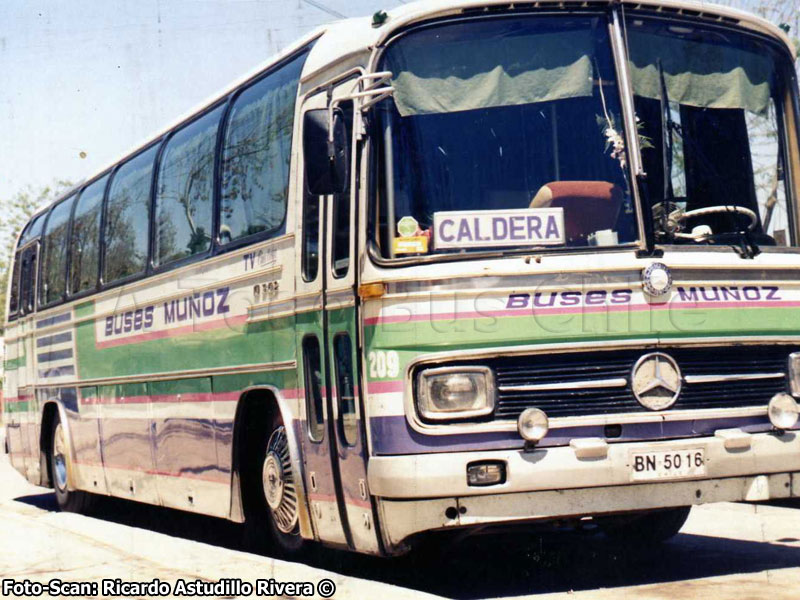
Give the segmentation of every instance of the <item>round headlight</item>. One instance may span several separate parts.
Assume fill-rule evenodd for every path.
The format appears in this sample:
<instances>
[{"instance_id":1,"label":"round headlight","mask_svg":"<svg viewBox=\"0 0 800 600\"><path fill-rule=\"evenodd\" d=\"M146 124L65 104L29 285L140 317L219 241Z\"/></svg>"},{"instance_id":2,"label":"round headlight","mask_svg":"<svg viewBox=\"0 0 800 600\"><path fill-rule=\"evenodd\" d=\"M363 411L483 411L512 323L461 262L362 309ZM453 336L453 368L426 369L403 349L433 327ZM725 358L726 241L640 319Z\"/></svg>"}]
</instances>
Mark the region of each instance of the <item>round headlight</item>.
<instances>
[{"instance_id":1,"label":"round headlight","mask_svg":"<svg viewBox=\"0 0 800 600\"><path fill-rule=\"evenodd\" d=\"M773 426L779 429L785 430L794 427L798 420L798 416L800 412L800 408L794 398L788 394L784 393L778 393L770 399L768 406L768 417Z\"/></svg>"},{"instance_id":2,"label":"round headlight","mask_svg":"<svg viewBox=\"0 0 800 600\"><path fill-rule=\"evenodd\" d=\"M530 442L537 442L544 438L547 434L549 429L549 421L545 412L537 408L528 408L523 411L519 417L518 422L518 430L523 439Z\"/></svg>"}]
</instances>

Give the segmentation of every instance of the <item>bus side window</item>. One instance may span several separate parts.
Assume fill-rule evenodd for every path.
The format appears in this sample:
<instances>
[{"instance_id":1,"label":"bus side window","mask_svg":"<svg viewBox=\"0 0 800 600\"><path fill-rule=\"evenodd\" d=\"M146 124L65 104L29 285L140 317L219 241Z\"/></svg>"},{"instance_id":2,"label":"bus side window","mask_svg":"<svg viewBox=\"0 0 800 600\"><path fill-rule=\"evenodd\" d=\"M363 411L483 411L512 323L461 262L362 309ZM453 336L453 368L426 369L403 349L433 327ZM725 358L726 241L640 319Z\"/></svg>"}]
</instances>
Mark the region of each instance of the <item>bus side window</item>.
<instances>
[{"instance_id":1,"label":"bus side window","mask_svg":"<svg viewBox=\"0 0 800 600\"><path fill-rule=\"evenodd\" d=\"M159 266L187 258L207 251L211 247L214 167L215 152L218 128L225 106L221 105L176 132L167 141L160 160L155 203L154 263Z\"/></svg>"},{"instance_id":2,"label":"bus side window","mask_svg":"<svg viewBox=\"0 0 800 600\"><path fill-rule=\"evenodd\" d=\"M349 334L342 333L336 335L333 342L334 348L334 356L336 375L336 388L339 407L341 432L346 444L353 447L358 440L357 417L355 403L354 375L352 346Z\"/></svg>"},{"instance_id":3,"label":"bus side window","mask_svg":"<svg viewBox=\"0 0 800 600\"><path fill-rule=\"evenodd\" d=\"M304 53L245 88L235 99L229 112L222 151L221 188L219 227L219 242L225 244L255 235L276 235L283 230L287 209L293 126L297 91L301 72L306 57Z\"/></svg>"},{"instance_id":4,"label":"bus side window","mask_svg":"<svg viewBox=\"0 0 800 600\"><path fill-rule=\"evenodd\" d=\"M42 259L41 281L39 287L39 306L47 306L64 299L67 285L66 278L68 240L71 214L75 196L71 196L53 207L47 220L42 238Z\"/></svg>"},{"instance_id":5,"label":"bus side window","mask_svg":"<svg viewBox=\"0 0 800 600\"><path fill-rule=\"evenodd\" d=\"M9 304L9 314L8 316L9 320L16 318L19 308L19 276L21 259L21 255L18 251L15 255L12 276Z\"/></svg>"},{"instance_id":6,"label":"bus side window","mask_svg":"<svg viewBox=\"0 0 800 600\"><path fill-rule=\"evenodd\" d=\"M73 218L73 225L70 242L70 294L75 295L95 288L97 284L99 265L100 228L102 207L102 201L109 176L105 176L86 187L81 193L76 205Z\"/></svg>"},{"instance_id":7,"label":"bus side window","mask_svg":"<svg viewBox=\"0 0 800 600\"><path fill-rule=\"evenodd\" d=\"M315 442L321 442L324 436L324 412L322 392L322 370L320 346L318 338L312 334L303 338L303 360L304 382L307 412L307 424L309 438Z\"/></svg>"},{"instance_id":8,"label":"bus side window","mask_svg":"<svg viewBox=\"0 0 800 600\"><path fill-rule=\"evenodd\" d=\"M34 244L22 252L22 265L20 271L20 314L29 314L33 312L35 303L35 294L37 255L37 250L38 246Z\"/></svg>"},{"instance_id":9,"label":"bus side window","mask_svg":"<svg viewBox=\"0 0 800 600\"><path fill-rule=\"evenodd\" d=\"M333 231L332 268L335 278L341 278L347 275L349 269L350 259L350 213L351 201L350 194L351 190L350 179L348 179L346 189L340 194L336 194L333 199ZM347 139L352 140L353 113L354 109L353 102L349 100L339 104L344 116Z\"/></svg>"},{"instance_id":10,"label":"bus side window","mask_svg":"<svg viewBox=\"0 0 800 600\"><path fill-rule=\"evenodd\" d=\"M302 258L301 256L303 278L306 282L310 282L316 279L318 271L320 252L319 244L320 240L319 232L320 196L313 194L305 187L303 205L303 209Z\"/></svg>"},{"instance_id":11,"label":"bus side window","mask_svg":"<svg viewBox=\"0 0 800 600\"><path fill-rule=\"evenodd\" d=\"M103 284L108 284L144 273L147 264L149 248L150 202L153 168L159 145L155 144L123 164L112 177L105 208Z\"/></svg>"}]
</instances>

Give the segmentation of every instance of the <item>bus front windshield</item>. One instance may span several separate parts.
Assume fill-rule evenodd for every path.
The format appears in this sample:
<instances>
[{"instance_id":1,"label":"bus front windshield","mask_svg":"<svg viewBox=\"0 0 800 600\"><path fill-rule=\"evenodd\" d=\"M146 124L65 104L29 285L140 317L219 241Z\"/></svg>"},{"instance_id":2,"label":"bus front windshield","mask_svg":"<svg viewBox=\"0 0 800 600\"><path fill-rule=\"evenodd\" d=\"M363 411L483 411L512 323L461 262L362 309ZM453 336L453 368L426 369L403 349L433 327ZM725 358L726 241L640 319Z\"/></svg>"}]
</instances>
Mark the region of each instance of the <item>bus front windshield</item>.
<instances>
[{"instance_id":1,"label":"bus front windshield","mask_svg":"<svg viewBox=\"0 0 800 600\"><path fill-rule=\"evenodd\" d=\"M378 144L377 200L371 213L371 237L383 258L494 251L515 251L554 247L617 246L636 242L637 233L635 210L631 195L627 154L607 16L532 16L463 20L430 25L402 36L386 49L381 70L391 71L394 97L377 105L373 134Z\"/></svg>"},{"instance_id":2,"label":"bus front windshield","mask_svg":"<svg viewBox=\"0 0 800 600\"><path fill-rule=\"evenodd\" d=\"M792 66L787 54L775 43L750 33L688 21L635 16L627 19L624 33L628 43L629 67L642 149L642 157L658 240L664 243L703 244L755 244L760 247L798 245L792 230L786 155L788 128L787 111L792 111Z\"/></svg>"}]
</instances>

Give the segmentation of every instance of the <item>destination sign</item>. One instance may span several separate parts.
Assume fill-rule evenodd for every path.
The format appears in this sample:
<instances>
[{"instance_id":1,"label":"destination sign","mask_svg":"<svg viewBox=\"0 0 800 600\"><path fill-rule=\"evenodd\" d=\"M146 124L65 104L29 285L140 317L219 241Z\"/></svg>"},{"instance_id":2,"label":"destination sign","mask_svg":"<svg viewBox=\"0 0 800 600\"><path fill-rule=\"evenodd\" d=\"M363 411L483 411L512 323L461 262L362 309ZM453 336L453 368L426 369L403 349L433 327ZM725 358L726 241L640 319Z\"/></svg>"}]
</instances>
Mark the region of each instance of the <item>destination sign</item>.
<instances>
[{"instance_id":1,"label":"destination sign","mask_svg":"<svg viewBox=\"0 0 800 600\"><path fill-rule=\"evenodd\" d=\"M434 213L434 243L436 249L490 247L554 245L564 244L565 240L563 208L535 208L531 209L518 209L483 211L447 211Z\"/></svg>"}]
</instances>

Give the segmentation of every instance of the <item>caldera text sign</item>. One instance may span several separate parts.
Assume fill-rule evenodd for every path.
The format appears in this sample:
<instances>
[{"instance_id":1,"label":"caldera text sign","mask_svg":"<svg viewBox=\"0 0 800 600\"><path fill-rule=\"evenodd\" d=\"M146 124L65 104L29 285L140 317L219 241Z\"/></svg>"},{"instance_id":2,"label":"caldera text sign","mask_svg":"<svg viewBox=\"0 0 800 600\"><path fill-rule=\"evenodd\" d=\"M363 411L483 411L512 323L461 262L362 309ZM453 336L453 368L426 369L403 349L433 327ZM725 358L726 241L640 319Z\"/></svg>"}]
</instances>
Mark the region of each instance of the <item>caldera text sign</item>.
<instances>
[{"instance_id":1,"label":"caldera text sign","mask_svg":"<svg viewBox=\"0 0 800 600\"><path fill-rule=\"evenodd\" d=\"M450 211L434 213L434 244L436 249L490 247L556 245L565 243L563 208L533 208L484 211Z\"/></svg>"}]
</instances>

